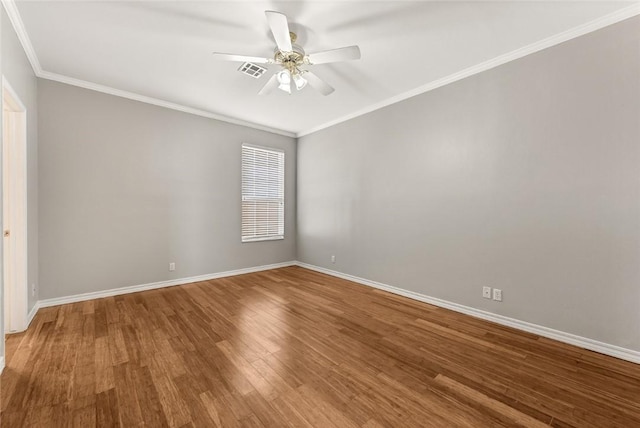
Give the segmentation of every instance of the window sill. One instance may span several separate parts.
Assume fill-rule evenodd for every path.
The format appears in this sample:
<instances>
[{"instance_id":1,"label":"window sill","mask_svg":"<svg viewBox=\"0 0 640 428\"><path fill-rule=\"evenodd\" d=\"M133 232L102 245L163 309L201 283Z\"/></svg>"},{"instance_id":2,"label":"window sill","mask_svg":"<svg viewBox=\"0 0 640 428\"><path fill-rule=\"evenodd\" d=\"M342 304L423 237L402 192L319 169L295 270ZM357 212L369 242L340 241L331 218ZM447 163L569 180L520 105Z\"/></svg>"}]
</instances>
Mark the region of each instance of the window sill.
<instances>
[{"instance_id":1,"label":"window sill","mask_svg":"<svg viewBox=\"0 0 640 428\"><path fill-rule=\"evenodd\" d=\"M257 242L263 241L282 240L284 239L284 236L280 235L276 236L261 237L253 238L242 238L242 243Z\"/></svg>"}]
</instances>

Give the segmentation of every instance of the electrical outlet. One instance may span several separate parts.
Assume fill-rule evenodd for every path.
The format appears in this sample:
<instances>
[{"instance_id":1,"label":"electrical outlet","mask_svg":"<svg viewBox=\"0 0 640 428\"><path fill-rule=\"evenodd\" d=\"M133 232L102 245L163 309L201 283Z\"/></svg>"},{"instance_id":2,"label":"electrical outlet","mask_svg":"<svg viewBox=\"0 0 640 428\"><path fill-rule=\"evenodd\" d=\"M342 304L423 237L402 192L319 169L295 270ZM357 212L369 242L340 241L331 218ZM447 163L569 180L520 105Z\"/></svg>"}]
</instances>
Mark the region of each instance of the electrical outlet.
<instances>
[{"instance_id":1,"label":"electrical outlet","mask_svg":"<svg viewBox=\"0 0 640 428\"><path fill-rule=\"evenodd\" d=\"M169 264L169 271L175 271L176 268L175 263L176 262L172 262L170 263Z\"/></svg>"},{"instance_id":2,"label":"electrical outlet","mask_svg":"<svg viewBox=\"0 0 640 428\"><path fill-rule=\"evenodd\" d=\"M335 263L336 259L335 255L331 255L331 263Z\"/></svg>"},{"instance_id":3,"label":"electrical outlet","mask_svg":"<svg viewBox=\"0 0 640 428\"><path fill-rule=\"evenodd\" d=\"M484 286L483 289L483 295L482 293L483 298L490 299L491 299L492 291L491 287Z\"/></svg>"},{"instance_id":4,"label":"electrical outlet","mask_svg":"<svg viewBox=\"0 0 640 428\"><path fill-rule=\"evenodd\" d=\"M498 289L493 289L493 300L498 301L502 301L502 290Z\"/></svg>"}]
</instances>

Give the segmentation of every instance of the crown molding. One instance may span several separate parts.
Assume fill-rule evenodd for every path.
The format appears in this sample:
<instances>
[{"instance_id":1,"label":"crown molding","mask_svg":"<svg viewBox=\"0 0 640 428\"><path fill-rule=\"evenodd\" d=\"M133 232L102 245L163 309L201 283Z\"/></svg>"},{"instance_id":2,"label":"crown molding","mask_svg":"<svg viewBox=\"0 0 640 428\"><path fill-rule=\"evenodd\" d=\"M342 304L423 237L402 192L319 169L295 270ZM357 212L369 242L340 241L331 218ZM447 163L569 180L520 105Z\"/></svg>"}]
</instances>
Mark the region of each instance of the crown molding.
<instances>
[{"instance_id":1,"label":"crown molding","mask_svg":"<svg viewBox=\"0 0 640 428\"><path fill-rule=\"evenodd\" d=\"M494 58L463 70L387 99L318 126L297 133L296 137L299 138L366 114L410 98L433 90L471 76L491 69L526 56L603 28L640 14L640 3L636 2L632 5L571 29Z\"/></svg>"},{"instance_id":2,"label":"crown molding","mask_svg":"<svg viewBox=\"0 0 640 428\"><path fill-rule=\"evenodd\" d=\"M369 106L325 123L300 132L292 132L270 127L167 101L82 80L43 70L25 28L14 0L0 0L4 7L20 41L27 57L37 77L67 84L141 102L238 125L295 138L299 138L380 109L407 99L430 91L545 49L603 28L640 14L640 2L635 2L630 6L558 34L502 55L408 91Z\"/></svg>"},{"instance_id":3,"label":"crown molding","mask_svg":"<svg viewBox=\"0 0 640 428\"><path fill-rule=\"evenodd\" d=\"M216 120L232 124L239 125L276 134L294 138L297 137L295 133L274 128L239 119L233 118L210 112L159 99L90 82L46 71L41 71L38 75L39 78L50 80L103 93L161 107Z\"/></svg>"},{"instance_id":4,"label":"crown molding","mask_svg":"<svg viewBox=\"0 0 640 428\"><path fill-rule=\"evenodd\" d=\"M296 133L262 125L252 122L229 117L208 111L199 109L115 88L43 70L31 42L14 0L0 0L3 5L34 72L37 77L87 89L153 105L233 124L264 131L289 137L296 138Z\"/></svg>"},{"instance_id":5,"label":"crown molding","mask_svg":"<svg viewBox=\"0 0 640 428\"><path fill-rule=\"evenodd\" d=\"M3 6L22 46L35 74L38 75L43 71L32 44L24 26L24 25L14 0L1 0Z\"/></svg>"}]
</instances>

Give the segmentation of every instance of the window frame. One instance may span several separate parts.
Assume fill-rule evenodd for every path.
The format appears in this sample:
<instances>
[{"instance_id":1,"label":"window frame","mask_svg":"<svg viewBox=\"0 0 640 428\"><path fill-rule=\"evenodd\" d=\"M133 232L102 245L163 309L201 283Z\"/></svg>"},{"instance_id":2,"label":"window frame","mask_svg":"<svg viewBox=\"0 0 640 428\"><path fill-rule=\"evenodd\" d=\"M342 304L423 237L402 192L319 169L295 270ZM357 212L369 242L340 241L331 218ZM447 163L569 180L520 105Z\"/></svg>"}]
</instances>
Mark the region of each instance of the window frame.
<instances>
[{"instance_id":1,"label":"window frame","mask_svg":"<svg viewBox=\"0 0 640 428\"><path fill-rule=\"evenodd\" d=\"M244 143L241 146L241 243L268 241L277 240L283 240L285 236L285 164L285 151L282 149ZM266 152L270 154L275 154L280 158L278 168L281 175L277 178L278 188L276 191L281 196L277 197L250 195L245 194L246 187L251 187L245 184L246 173L245 148L250 150ZM276 202L279 204L276 223L278 229L278 233L271 233L266 235L255 233L260 223L254 220L254 235L245 234L245 210L244 203L252 201ZM270 186L269 180L266 182L267 194L274 191ZM269 228L269 220L263 228ZM268 175L268 172L263 172L264 177ZM255 194L256 188L254 183L253 190Z\"/></svg>"}]
</instances>

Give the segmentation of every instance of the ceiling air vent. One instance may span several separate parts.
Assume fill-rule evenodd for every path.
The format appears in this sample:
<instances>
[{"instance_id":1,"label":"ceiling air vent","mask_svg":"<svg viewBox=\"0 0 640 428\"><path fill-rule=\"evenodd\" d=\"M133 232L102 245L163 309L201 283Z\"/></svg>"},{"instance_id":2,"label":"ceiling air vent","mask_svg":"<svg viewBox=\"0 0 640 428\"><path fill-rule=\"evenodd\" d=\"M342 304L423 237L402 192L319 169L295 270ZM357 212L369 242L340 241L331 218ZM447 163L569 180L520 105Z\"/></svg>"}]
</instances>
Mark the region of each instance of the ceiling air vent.
<instances>
[{"instance_id":1,"label":"ceiling air vent","mask_svg":"<svg viewBox=\"0 0 640 428\"><path fill-rule=\"evenodd\" d=\"M266 72L266 68L260 66L249 62L246 62L237 70L243 73L254 78L259 78Z\"/></svg>"}]
</instances>

